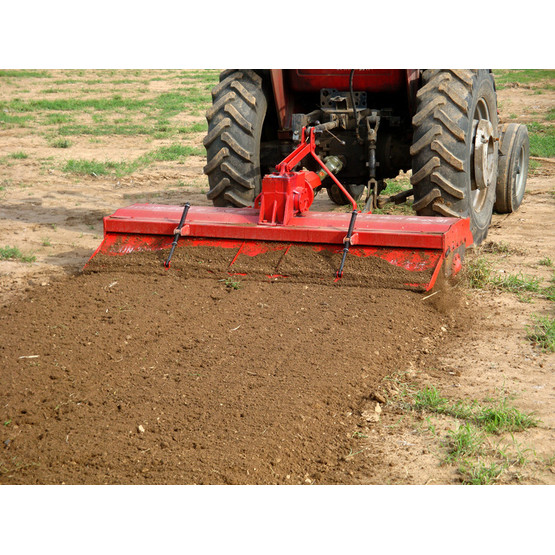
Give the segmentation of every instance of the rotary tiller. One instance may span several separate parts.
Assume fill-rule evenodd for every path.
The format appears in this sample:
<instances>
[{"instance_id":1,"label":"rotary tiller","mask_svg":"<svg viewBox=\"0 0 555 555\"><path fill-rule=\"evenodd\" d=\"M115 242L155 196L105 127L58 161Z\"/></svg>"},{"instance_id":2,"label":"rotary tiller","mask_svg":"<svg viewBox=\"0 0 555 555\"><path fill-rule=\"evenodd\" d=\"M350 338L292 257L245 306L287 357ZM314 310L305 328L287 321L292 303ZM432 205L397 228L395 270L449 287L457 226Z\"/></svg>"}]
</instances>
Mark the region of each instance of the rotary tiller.
<instances>
[{"instance_id":1,"label":"rotary tiller","mask_svg":"<svg viewBox=\"0 0 555 555\"><path fill-rule=\"evenodd\" d=\"M275 172L264 176L260 193L254 201L254 206L245 208L181 206L138 204L119 209L112 215L104 218L104 240L91 258L100 253L106 255L123 255L134 252L167 249L164 265L169 271L175 247L219 247L229 251L228 273L234 275L234 264L240 255L250 257L274 251L281 251L278 262L265 273L271 278L287 278L287 272L279 271L292 246L302 246L308 249L337 253L338 266L328 275L323 275L321 279L338 280L349 273L349 257L378 257L394 265L415 273L408 286L428 291L433 287L441 270L448 276L456 274L461 267L464 252L473 242L468 218L382 215L361 211L353 198L332 172L337 169L337 160L321 160L315 152L315 134L324 130L321 125L303 129L299 146L277 166ZM309 210L322 180L328 176L352 204L352 212L317 212ZM302 160L310 154L320 167L320 171L295 170Z\"/></svg>"}]
</instances>

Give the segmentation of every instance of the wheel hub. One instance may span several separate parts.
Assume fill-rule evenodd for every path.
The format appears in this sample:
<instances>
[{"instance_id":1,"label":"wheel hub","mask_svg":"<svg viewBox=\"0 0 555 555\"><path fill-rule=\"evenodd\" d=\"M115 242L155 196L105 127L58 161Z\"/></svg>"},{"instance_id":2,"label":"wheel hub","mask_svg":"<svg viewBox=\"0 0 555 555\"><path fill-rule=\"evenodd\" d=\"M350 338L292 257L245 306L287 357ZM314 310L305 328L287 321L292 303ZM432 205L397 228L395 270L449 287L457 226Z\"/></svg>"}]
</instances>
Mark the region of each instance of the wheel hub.
<instances>
[{"instance_id":1,"label":"wheel hub","mask_svg":"<svg viewBox=\"0 0 555 555\"><path fill-rule=\"evenodd\" d=\"M474 146L474 170L476 185L478 189L482 191L491 185L495 184L496 170L495 141L493 134L493 127L491 122L485 119L480 119L477 125Z\"/></svg>"}]
</instances>

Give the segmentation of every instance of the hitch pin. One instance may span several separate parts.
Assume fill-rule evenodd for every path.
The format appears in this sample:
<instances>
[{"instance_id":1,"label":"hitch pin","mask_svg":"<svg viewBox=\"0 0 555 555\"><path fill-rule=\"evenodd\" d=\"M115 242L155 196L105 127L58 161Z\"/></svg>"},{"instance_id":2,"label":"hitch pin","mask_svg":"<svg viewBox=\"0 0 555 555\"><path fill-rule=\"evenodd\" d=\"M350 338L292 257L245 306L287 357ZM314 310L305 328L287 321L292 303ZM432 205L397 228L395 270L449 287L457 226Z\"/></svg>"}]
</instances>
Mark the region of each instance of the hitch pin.
<instances>
[{"instance_id":1,"label":"hitch pin","mask_svg":"<svg viewBox=\"0 0 555 555\"><path fill-rule=\"evenodd\" d=\"M170 268L170 262L179 239L183 225L184 225L187 214L190 207L190 202L185 203L183 212L179 223L176 229L174 238L169 255L167 259L164 263L165 268Z\"/></svg>"}]
</instances>

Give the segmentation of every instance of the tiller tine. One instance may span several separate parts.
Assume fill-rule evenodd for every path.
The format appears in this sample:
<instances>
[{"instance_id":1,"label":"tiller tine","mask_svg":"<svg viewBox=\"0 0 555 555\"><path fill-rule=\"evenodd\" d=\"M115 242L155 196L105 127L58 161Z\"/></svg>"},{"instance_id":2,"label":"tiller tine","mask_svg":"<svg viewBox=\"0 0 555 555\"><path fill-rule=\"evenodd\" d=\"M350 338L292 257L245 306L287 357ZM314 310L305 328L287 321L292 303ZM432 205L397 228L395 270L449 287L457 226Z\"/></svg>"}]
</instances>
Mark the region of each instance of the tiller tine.
<instances>
[{"instance_id":1,"label":"tiller tine","mask_svg":"<svg viewBox=\"0 0 555 555\"><path fill-rule=\"evenodd\" d=\"M262 274L272 279L297 277L358 284L379 285L367 270L369 257L380 259L379 273L385 277L392 265L402 269L395 275L401 286L426 290L433 288L442 267L446 276L455 274L460 270L465 250L473 243L468 219L441 217L378 215L359 212L355 201L332 173L330 167L340 167L336 162L324 164L315 153L314 127L307 136L303 128L301 145L277 167L277 172L263 177L262 190L252 208L227 208L138 204L117 210L113 215L104 218L104 240L93 255L120 255L143 251L169 250L163 264L168 270L175 248L186 246L189 252L201 252L200 247L220 247L225 251L224 261L218 269L231 274ZM327 173L354 206L351 213L309 211L317 188ZM317 173L310 171L294 171L295 166L309 153L323 169ZM391 279L385 279L387 286L394 286Z\"/></svg>"}]
</instances>

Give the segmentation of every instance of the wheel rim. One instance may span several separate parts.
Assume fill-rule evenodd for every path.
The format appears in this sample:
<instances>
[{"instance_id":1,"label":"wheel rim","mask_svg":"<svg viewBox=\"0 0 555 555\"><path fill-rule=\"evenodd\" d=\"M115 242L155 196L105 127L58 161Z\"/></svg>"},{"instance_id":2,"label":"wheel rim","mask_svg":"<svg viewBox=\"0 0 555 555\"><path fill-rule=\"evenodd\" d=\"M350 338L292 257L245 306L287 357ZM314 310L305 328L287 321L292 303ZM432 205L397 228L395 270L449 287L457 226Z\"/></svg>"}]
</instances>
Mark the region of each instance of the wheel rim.
<instances>
[{"instance_id":1,"label":"wheel rim","mask_svg":"<svg viewBox=\"0 0 555 555\"><path fill-rule=\"evenodd\" d=\"M527 161L524 145L520 149L517 165L515 169L515 195L517 199L521 197L525 185L526 179L526 159Z\"/></svg>"},{"instance_id":2,"label":"wheel rim","mask_svg":"<svg viewBox=\"0 0 555 555\"><path fill-rule=\"evenodd\" d=\"M471 204L474 212L480 212L483 208L486 202L488 196L489 188L492 184L495 171L495 157L496 153L495 144L493 136L493 126L490 115L490 111L485 99L481 98L477 102L473 117L473 157L471 187Z\"/></svg>"}]
</instances>

